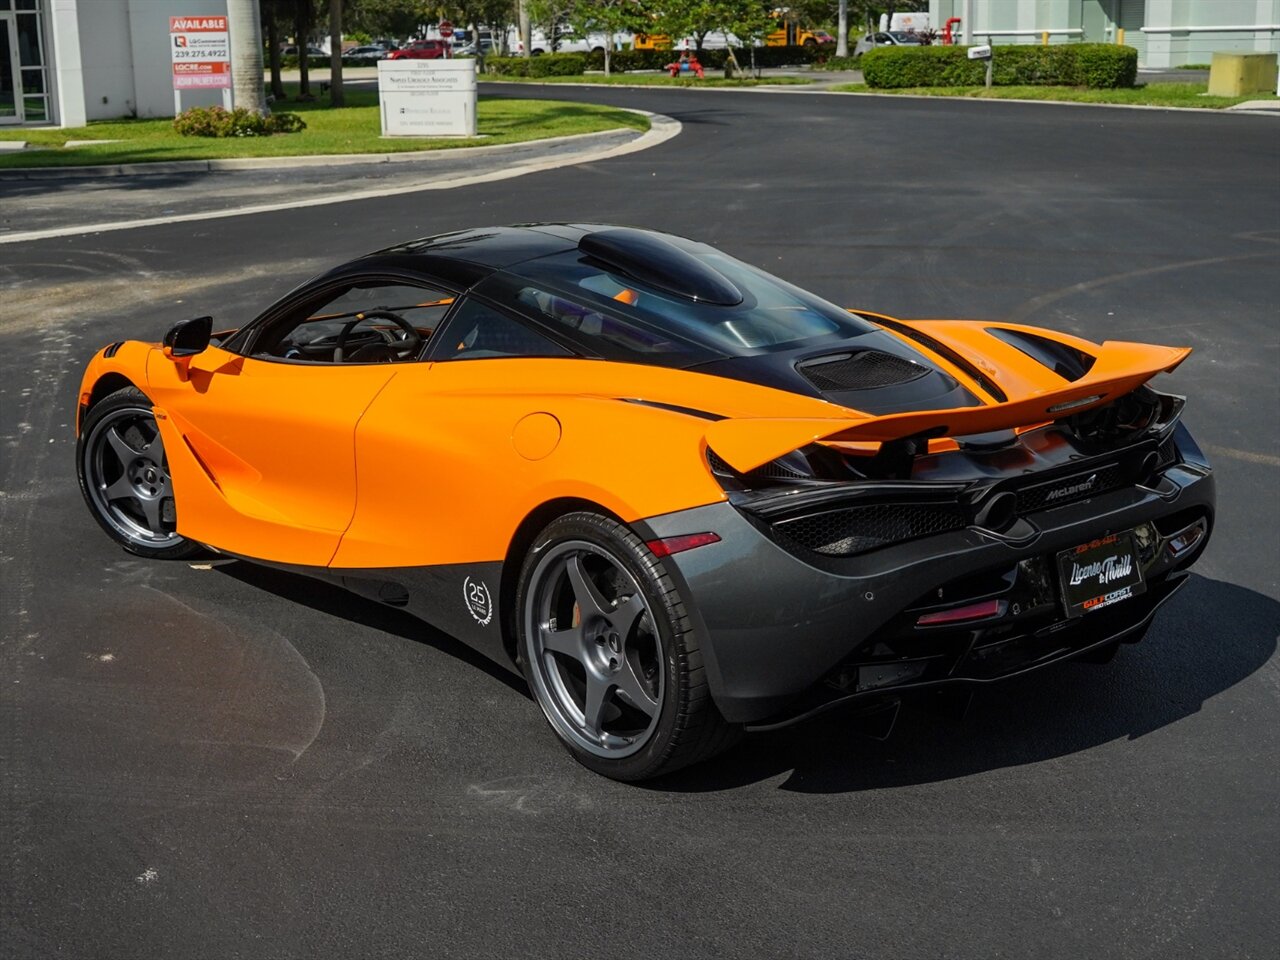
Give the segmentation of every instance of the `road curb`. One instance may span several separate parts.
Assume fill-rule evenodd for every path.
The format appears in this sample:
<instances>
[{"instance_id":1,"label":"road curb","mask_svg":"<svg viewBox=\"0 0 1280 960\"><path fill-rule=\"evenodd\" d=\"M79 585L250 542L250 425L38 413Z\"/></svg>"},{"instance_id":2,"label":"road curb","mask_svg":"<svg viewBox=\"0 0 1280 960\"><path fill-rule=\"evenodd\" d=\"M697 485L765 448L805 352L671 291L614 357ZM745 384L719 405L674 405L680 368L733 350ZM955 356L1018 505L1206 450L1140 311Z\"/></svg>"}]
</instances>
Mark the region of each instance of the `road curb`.
<instances>
[{"instance_id":1,"label":"road curb","mask_svg":"<svg viewBox=\"0 0 1280 960\"><path fill-rule=\"evenodd\" d=\"M388 153L317 155L215 159L40 168L20 168L0 171L0 180L52 180L109 178L252 170L285 170L303 166L341 166L366 164L423 162L442 157L490 156L536 145L555 145L612 136L628 128L613 128L607 130L506 144Z\"/></svg>"},{"instance_id":2,"label":"road curb","mask_svg":"<svg viewBox=\"0 0 1280 960\"><path fill-rule=\"evenodd\" d=\"M651 123L649 130L624 143L577 150L516 163L483 173L459 173L408 185L331 193L279 202L158 217L97 223L0 235L0 245L53 238L119 231L143 227L209 220L371 199L453 188L503 180L565 166L595 162L649 149L676 137L682 129L680 122L669 116L631 108L618 108L647 117ZM595 135L588 134L558 139L563 140L579 139ZM455 154L456 150L432 152L436 154ZM529 141L522 145L538 144L546 141Z\"/></svg>"}]
</instances>

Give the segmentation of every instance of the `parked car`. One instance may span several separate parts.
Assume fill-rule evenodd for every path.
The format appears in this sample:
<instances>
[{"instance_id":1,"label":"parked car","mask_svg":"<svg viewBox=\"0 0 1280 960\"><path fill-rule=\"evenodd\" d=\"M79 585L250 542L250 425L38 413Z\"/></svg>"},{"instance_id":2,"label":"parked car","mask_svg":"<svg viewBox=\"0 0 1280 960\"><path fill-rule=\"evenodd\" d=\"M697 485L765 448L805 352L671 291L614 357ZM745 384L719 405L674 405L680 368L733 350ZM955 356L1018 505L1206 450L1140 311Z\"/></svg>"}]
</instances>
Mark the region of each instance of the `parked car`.
<instances>
[{"instance_id":1,"label":"parked car","mask_svg":"<svg viewBox=\"0 0 1280 960\"><path fill-rule=\"evenodd\" d=\"M297 288L239 329L215 332L209 315L176 323L160 342L115 341L92 356L76 397L77 473L91 515L120 547L148 560L191 558L207 548L313 577L424 619L524 677L555 734L585 766L619 780L641 780L715 755L746 728L775 729L835 708L895 711L902 696L970 689L1080 656L1104 663L1122 643L1137 643L1209 541L1215 511L1214 474L1180 417L1186 401L1147 383L1179 366L1192 350L1113 340L1097 343L1052 330L1001 321L905 320L843 309L701 243L660 233L597 224L480 228L404 243L336 267ZM139 632L157 627L145 608L103 610ZM1059 676L1054 705L1067 715L1072 706Z\"/></svg>"},{"instance_id":2,"label":"parked car","mask_svg":"<svg viewBox=\"0 0 1280 960\"><path fill-rule=\"evenodd\" d=\"M479 39L480 49L484 56L490 56L495 54L499 51L496 44L491 38L483 37ZM454 56L477 56L477 47L473 41L462 46L455 46L453 52Z\"/></svg>"},{"instance_id":3,"label":"parked car","mask_svg":"<svg viewBox=\"0 0 1280 960\"><path fill-rule=\"evenodd\" d=\"M443 39L430 39L426 40L414 40L401 49L392 51L388 54L387 59L393 60L406 59L431 59L448 58L452 56L452 44Z\"/></svg>"},{"instance_id":4,"label":"parked car","mask_svg":"<svg viewBox=\"0 0 1280 960\"><path fill-rule=\"evenodd\" d=\"M308 57L324 57L328 56L328 52L317 46L313 45L308 45L306 49ZM295 45L290 45L283 48L282 53L286 56L298 56L298 47Z\"/></svg>"},{"instance_id":5,"label":"parked car","mask_svg":"<svg viewBox=\"0 0 1280 960\"><path fill-rule=\"evenodd\" d=\"M857 41L854 51L854 56L859 56L878 46L915 46L922 45L920 38L915 33L900 31L890 31L864 35Z\"/></svg>"},{"instance_id":6,"label":"parked car","mask_svg":"<svg viewBox=\"0 0 1280 960\"><path fill-rule=\"evenodd\" d=\"M375 62L388 57L389 51L379 46L373 45L355 47L346 51L341 55L344 61L359 63L364 62Z\"/></svg>"}]
</instances>

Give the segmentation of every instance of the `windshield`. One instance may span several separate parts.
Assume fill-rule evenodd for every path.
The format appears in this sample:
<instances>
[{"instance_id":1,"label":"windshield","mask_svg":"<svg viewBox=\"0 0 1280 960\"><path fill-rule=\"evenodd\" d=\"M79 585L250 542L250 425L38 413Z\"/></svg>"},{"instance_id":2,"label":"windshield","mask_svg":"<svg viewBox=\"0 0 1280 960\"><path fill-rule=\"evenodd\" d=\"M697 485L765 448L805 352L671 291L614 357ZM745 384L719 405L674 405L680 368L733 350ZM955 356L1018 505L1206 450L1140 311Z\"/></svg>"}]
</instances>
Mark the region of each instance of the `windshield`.
<instances>
[{"instance_id":1,"label":"windshield","mask_svg":"<svg viewBox=\"0 0 1280 960\"><path fill-rule=\"evenodd\" d=\"M535 316L606 355L670 365L689 365L709 360L789 349L820 339L844 339L862 334L874 328L842 309L777 278L699 243L684 248L733 283L743 295L742 303L728 306L697 302L629 278L574 250L521 264L486 281L477 290Z\"/></svg>"}]
</instances>

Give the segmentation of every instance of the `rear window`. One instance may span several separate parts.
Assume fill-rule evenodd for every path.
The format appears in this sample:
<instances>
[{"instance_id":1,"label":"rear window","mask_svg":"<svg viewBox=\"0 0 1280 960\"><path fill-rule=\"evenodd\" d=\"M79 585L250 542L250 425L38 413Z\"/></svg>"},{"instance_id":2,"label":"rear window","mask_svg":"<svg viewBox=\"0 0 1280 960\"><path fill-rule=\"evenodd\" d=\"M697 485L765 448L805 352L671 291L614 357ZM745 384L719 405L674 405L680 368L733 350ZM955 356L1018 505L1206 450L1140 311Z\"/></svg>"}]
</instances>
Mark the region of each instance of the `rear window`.
<instances>
[{"instance_id":1,"label":"rear window","mask_svg":"<svg viewBox=\"0 0 1280 960\"><path fill-rule=\"evenodd\" d=\"M704 245L690 245L688 249L735 285L744 296L740 304L725 306L694 301L629 278L576 251L544 257L490 277L479 290L566 333L608 357L626 357L669 365L686 365L716 359L790 349L814 341L855 336L874 329L864 321L803 290Z\"/></svg>"}]
</instances>

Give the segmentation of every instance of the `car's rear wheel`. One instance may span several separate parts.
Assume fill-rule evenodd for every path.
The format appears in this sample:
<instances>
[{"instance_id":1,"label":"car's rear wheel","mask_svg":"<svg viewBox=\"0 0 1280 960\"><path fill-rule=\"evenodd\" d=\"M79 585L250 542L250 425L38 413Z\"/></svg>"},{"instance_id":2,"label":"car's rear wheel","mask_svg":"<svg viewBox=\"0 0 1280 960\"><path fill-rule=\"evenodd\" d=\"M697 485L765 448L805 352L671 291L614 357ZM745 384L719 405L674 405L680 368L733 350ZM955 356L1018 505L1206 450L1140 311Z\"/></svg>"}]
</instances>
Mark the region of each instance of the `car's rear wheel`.
<instances>
[{"instance_id":1,"label":"car's rear wheel","mask_svg":"<svg viewBox=\"0 0 1280 960\"><path fill-rule=\"evenodd\" d=\"M517 600L520 662L533 693L555 733L581 763L604 776L627 781L647 779L710 757L734 743L740 730L723 720L710 696L701 651L683 600L663 565L631 530L614 520L594 513L576 512L557 519L542 531L522 565Z\"/></svg>"},{"instance_id":2,"label":"car's rear wheel","mask_svg":"<svg viewBox=\"0 0 1280 960\"><path fill-rule=\"evenodd\" d=\"M198 554L203 548L176 533L176 509L164 446L149 399L139 390L130 386L113 393L93 406L85 417L77 445L76 462L81 491L95 519L109 536L130 552L149 558L178 559Z\"/></svg>"}]
</instances>

